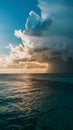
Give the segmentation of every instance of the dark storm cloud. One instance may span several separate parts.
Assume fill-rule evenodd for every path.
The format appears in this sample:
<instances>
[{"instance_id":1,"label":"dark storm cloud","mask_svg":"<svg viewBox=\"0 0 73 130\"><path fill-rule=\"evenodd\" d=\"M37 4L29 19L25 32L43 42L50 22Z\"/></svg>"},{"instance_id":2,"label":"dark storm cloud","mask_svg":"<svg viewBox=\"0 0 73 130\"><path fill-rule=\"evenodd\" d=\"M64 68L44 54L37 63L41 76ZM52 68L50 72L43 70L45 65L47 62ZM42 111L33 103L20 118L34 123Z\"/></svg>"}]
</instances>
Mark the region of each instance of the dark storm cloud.
<instances>
[{"instance_id":1,"label":"dark storm cloud","mask_svg":"<svg viewBox=\"0 0 73 130\"><path fill-rule=\"evenodd\" d=\"M73 38L73 0L66 0L68 1L64 0L49 0L43 1L45 0L39 0L39 2L38 6L41 10L41 14L43 17L46 16L51 16L54 20L52 21L54 21L52 25L51 29L48 35L54 35L65 36Z\"/></svg>"},{"instance_id":2,"label":"dark storm cloud","mask_svg":"<svg viewBox=\"0 0 73 130\"><path fill-rule=\"evenodd\" d=\"M33 11L30 12L28 17L26 21L24 33L20 32L20 34L18 31L18 37L20 37L21 38L23 43L25 44L25 35L29 37L27 41L28 46L26 46L29 57L29 58L25 56L25 61L37 61L40 63L45 62L49 64L51 64L52 68L51 72L65 72L63 73L69 72L73 72L73 35L73 10L72 5L73 7L73 3L71 0L70 2L65 0L59 0L61 1L55 0L49 0L43 1L45 0L39 0L39 2L38 7L39 7L41 11L41 15L37 14ZM34 41L33 37L35 36L37 37ZM41 41L39 38L39 37L42 39ZM50 36L51 38L53 40L50 40ZM47 37L47 41L46 39ZM41 37L42 36L44 37Z\"/></svg>"},{"instance_id":3,"label":"dark storm cloud","mask_svg":"<svg viewBox=\"0 0 73 130\"><path fill-rule=\"evenodd\" d=\"M73 73L73 58L72 57L68 57L66 61L65 61L61 59L60 58L59 62L54 61L54 58L52 62L53 67L52 68L52 72L59 73Z\"/></svg>"},{"instance_id":4,"label":"dark storm cloud","mask_svg":"<svg viewBox=\"0 0 73 130\"><path fill-rule=\"evenodd\" d=\"M51 51L51 55L61 55L63 53L60 51Z\"/></svg>"},{"instance_id":5,"label":"dark storm cloud","mask_svg":"<svg viewBox=\"0 0 73 130\"><path fill-rule=\"evenodd\" d=\"M69 7L69 6L73 6L73 0L60 0L60 4L61 3ZM57 1L58 1L59 0L57 0Z\"/></svg>"},{"instance_id":6,"label":"dark storm cloud","mask_svg":"<svg viewBox=\"0 0 73 130\"><path fill-rule=\"evenodd\" d=\"M59 4L57 5L61 4L67 6L73 6L73 0L51 0L53 1L49 0L44 0L46 1L42 0L39 0L39 3L43 2L42 3L42 4L46 3L53 4Z\"/></svg>"}]
</instances>

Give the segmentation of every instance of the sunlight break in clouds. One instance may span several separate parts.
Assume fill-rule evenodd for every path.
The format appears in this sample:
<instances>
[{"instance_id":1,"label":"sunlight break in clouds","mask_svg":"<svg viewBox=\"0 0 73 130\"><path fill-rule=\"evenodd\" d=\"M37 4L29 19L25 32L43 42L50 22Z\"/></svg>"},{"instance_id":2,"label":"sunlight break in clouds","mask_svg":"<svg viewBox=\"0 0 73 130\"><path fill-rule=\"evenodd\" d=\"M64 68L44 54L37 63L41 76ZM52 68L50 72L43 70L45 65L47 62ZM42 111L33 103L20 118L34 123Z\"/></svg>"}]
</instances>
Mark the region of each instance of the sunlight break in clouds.
<instances>
[{"instance_id":1,"label":"sunlight break in clouds","mask_svg":"<svg viewBox=\"0 0 73 130\"><path fill-rule=\"evenodd\" d=\"M32 39L32 35L36 35L38 34L39 36L38 31L42 36L42 32L43 32L50 26L51 20L49 19L43 19L37 14L33 11L32 10L29 14L29 18L28 16L25 26L26 28L23 32L20 30L15 30L14 34L17 38L21 38L22 42L19 46L15 46L15 47L11 44L9 44L10 52L9 56L6 56L2 58L0 58L0 68L24 68L33 69L37 69L37 68L44 72L46 72L48 68L48 63L44 63L44 59L42 53L41 56L39 50L41 50L42 49L43 51L42 44L40 45L42 46L37 45L37 48L35 45L38 43L32 42L29 40ZM28 36L30 35L31 35L29 39ZM42 70L44 69L45 71Z\"/></svg>"},{"instance_id":2,"label":"sunlight break in clouds","mask_svg":"<svg viewBox=\"0 0 73 130\"><path fill-rule=\"evenodd\" d=\"M27 36L22 33L20 29L19 31L15 31L15 36L17 36L17 37L22 39L22 44L18 45L20 46L15 46L15 47L11 44L9 44L10 51L10 55L9 56L1 57L0 60L0 68L6 68L4 69L2 70L0 70L0 72L5 73L3 72L7 73L7 72L9 73L8 69L6 71L6 69L7 68L11 68L10 69L12 72L13 74L14 72L19 71L16 73L18 73L22 72L22 69L21 71L17 69L16 71L13 70L16 68L20 68L19 69L23 68L23 72L24 74L24 72L26 73L30 72L28 73L43 73L47 72L48 66L48 64L46 63L38 63L40 62L33 57L34 49L33 49L34 47L32 43L30 43L30 41L27 37ZM14 69L12 69L13 67ZM31 71L32 69L32 72Z\"/></svg>"}]
</instances>

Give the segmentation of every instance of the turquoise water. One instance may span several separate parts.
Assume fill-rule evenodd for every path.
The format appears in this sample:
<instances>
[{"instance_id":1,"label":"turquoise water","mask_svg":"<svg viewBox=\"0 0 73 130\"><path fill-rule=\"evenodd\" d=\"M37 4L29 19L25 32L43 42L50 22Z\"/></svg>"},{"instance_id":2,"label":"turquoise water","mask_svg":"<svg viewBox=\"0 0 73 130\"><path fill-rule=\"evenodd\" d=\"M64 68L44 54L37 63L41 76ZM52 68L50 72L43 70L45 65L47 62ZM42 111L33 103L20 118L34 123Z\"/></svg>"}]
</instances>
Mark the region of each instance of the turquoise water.
<instances>
[{"instance_id":1,"label":"turquoise water","mask_svg":"<svg viewBox=\"0 0 73 130\"><path fill-rule=\"evenodd\" d=\"M52 74L38 75L34 75L18 74L20 75L15 74L11 75L7 74L1 74L0 77L0 130L73 130L73 75L67 74Z\"/></svg>"}]
</instances>

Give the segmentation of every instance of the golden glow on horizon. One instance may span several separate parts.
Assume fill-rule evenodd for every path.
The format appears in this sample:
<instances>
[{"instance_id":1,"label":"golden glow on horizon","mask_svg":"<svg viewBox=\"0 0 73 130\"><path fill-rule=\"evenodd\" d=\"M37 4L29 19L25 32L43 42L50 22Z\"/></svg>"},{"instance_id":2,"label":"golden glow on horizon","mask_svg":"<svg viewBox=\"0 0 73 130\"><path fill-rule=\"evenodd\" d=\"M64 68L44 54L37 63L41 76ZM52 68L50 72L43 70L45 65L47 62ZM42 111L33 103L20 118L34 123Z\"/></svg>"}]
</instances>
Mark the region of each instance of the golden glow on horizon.
<instances>
[{"instance_id":1,"label":"golden glow on horizon","mask_svg":"<svg viewBox=\"0 0 73 130\"><path fill-rule=\"evenodd\" d=\"M3 73L9 74L12 73L14 74L15 73L32 73L30 74L35 73L48 73L47 70L47 68L38 68L26 69L20 68L22 69L0 69L0 73L4 74Z\"/></svg>"},{"instance_id":2,"label":"golden glow on horizon","mask_svg":"<svg viewBox=\"0 0 73 130\"><path fill-rule=\"evenodd\" d=\"M15 68L15 65L13 69L13 66L12 68L8 67L10 68L0 68L0 74L3 73L9 74L8 73L10 74L11 73L15 74L13 73L32 73L30 74L35 73L48 73L49 66L48 63L44 63L34 62L28 62L25 64L26 66L24 69L23 67L19 68Z\"/></svg>"}]
</instances>

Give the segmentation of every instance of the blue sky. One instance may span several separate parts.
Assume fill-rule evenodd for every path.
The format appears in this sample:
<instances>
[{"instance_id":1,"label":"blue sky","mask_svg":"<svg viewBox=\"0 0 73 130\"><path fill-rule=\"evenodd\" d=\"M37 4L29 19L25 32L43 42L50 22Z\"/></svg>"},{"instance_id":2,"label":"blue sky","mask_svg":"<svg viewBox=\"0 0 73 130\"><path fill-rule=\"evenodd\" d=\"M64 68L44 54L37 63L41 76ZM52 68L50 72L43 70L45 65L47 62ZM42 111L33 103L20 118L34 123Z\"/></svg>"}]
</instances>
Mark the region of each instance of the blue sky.
<instances>
[{"instance_id":1,"label":"blue sky","mask_svg":"<svg viewBox=\"0 0 73 130\"><path fill-rule=\"evenodd\" d=\"M22 31L25 27L25 23L29 13L31 10L35 10L38 14L40 11L38 7L37 9L37 0L25 0L27 1L23 0L12 0L14 1L10 0L0 0L0 46L4 46L1 48L0 49L1 50L2 50L3 53L3 50L1 49L4 49L4 53L5 51L5 50L3 47L6 45L7 47L8 43L14 43L16 44L20 42L20 40L15 37L14 34L14 30L17 29L22 29Z\"/></svg>"}]
</instances>

